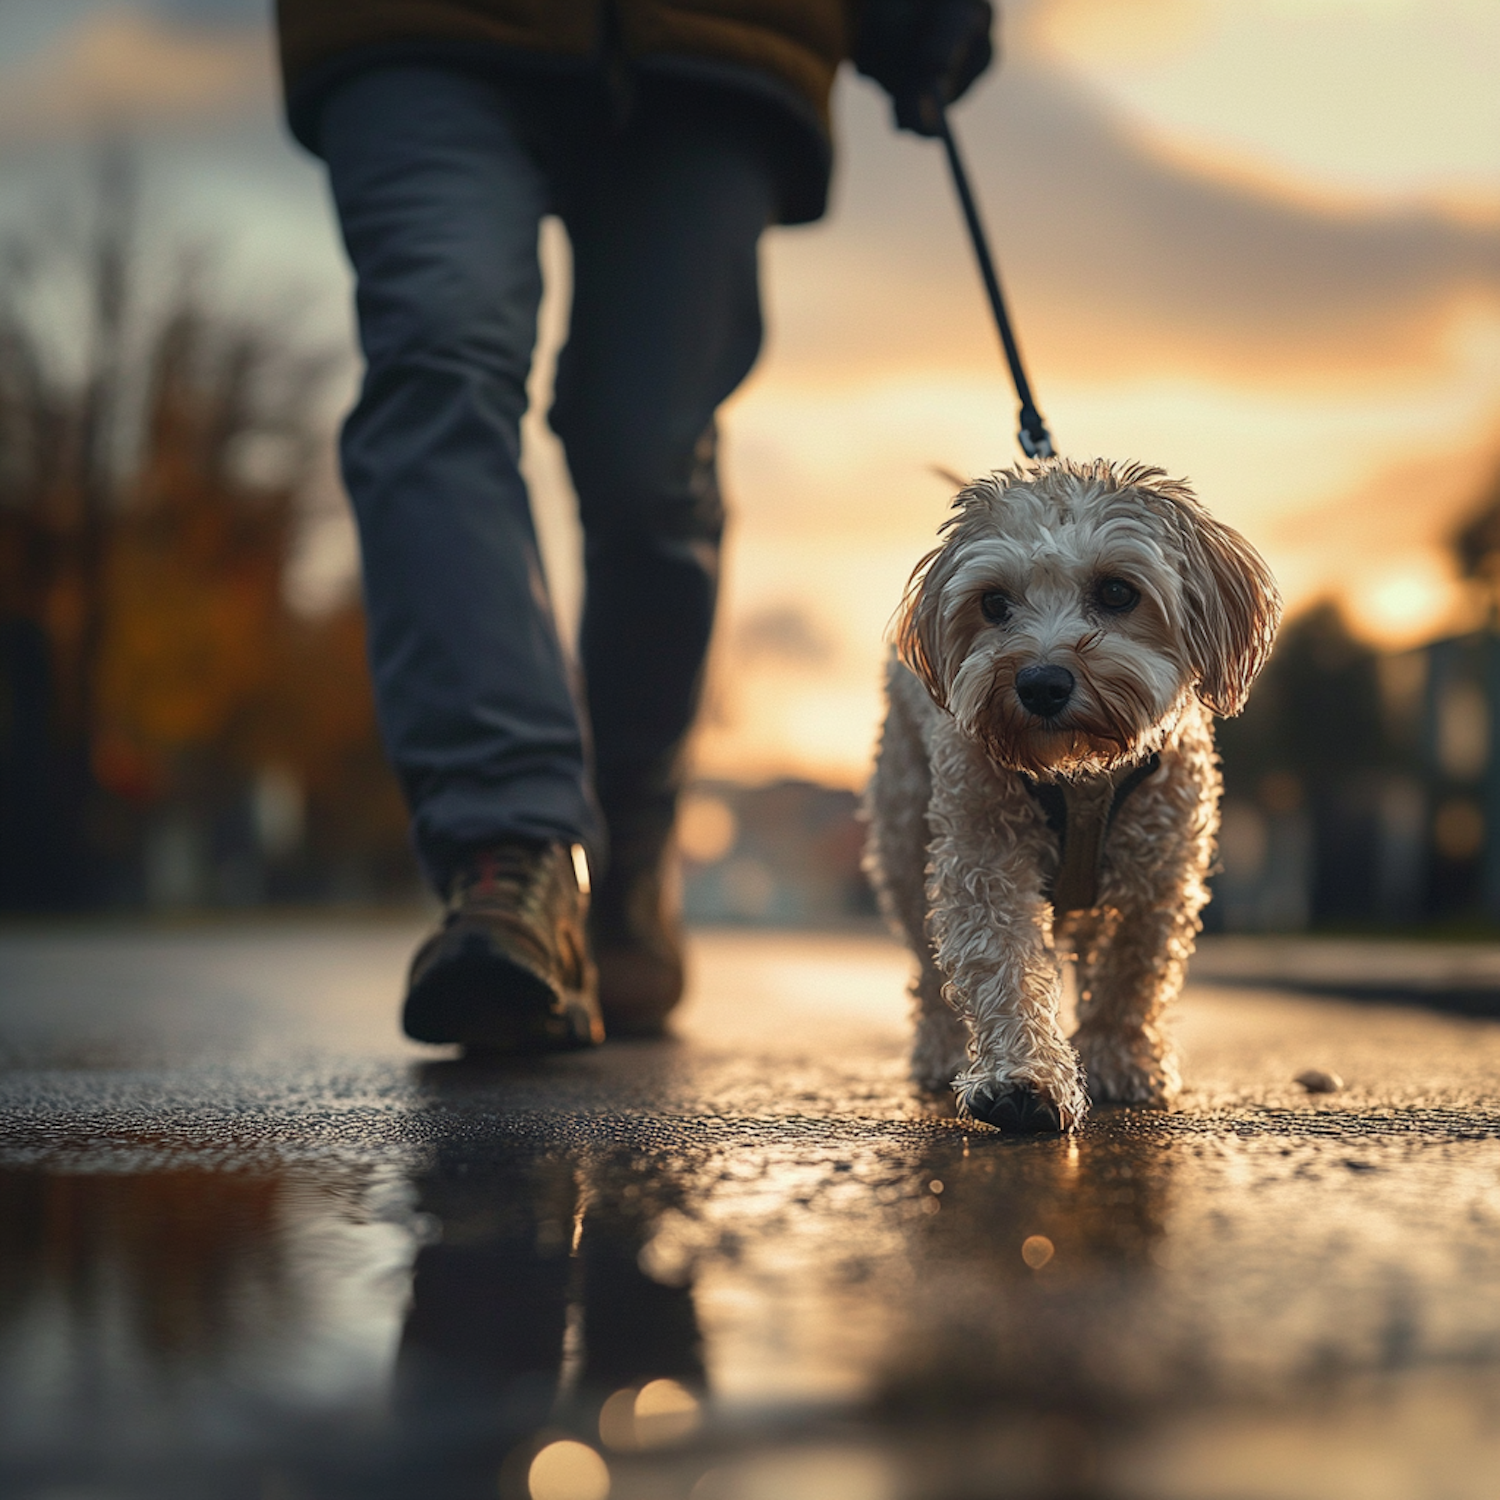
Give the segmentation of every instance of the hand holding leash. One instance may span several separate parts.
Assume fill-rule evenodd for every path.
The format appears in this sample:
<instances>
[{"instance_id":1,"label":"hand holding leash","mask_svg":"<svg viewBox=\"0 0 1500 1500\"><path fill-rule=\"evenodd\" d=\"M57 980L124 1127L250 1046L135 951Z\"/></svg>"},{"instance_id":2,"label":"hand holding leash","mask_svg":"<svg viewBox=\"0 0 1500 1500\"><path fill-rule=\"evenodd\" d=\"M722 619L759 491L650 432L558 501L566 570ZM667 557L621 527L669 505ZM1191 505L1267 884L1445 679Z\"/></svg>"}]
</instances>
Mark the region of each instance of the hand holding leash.
<instances>
[{"instance_id":1,"label":"hand holding leash","mask_svg":"<svg viewBox=\"0 0 1500 1500\"><path fill-rule=\"evenodd\" d=\"M995 54L992 36L995 9L989 0L867 0L853 47L852 58L859 71L876 80L891 95L896 127L929 137L939 135L939 123L933 109L956 101L989 66Z\"/></svg>"}]
</instances>

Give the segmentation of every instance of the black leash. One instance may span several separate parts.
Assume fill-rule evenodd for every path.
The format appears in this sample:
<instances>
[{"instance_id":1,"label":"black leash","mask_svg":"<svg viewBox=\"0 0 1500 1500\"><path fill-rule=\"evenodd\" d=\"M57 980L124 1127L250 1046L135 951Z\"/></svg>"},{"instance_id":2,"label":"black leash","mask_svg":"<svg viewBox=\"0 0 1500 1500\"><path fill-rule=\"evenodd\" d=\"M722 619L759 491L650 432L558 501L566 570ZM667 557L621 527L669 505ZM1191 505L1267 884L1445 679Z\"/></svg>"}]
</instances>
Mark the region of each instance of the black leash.
<instances>
[{"instance_id":1,"label":"black leash","mask_svg":"<svg viewBox=\"0 0 1500 1500\"><path fill-rule=\"evenodd\" d=\"M1018 439L1025 454L1032 458L1053 456L1054 449L1051 436L1035 403L1011 325L1004 298L979 212L959 150L944 108L935 99L938 133L944 144L949 164L1020 405Z\"/></svg>"}]
</instances>

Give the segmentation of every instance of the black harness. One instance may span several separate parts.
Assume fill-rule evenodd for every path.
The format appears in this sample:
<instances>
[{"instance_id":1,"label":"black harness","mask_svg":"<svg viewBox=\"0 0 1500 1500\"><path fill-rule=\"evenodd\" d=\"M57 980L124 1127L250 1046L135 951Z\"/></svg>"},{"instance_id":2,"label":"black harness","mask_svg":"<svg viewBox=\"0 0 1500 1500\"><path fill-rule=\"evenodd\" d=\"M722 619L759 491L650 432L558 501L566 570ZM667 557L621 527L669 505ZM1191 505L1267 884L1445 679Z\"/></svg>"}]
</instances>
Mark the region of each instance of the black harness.
<instances>
[{"instance_id":1,"label":"black harness","mask_svg":"<svg viewBox=\"0 0 1500 1500\"><path fill-rule=\"evenodd\" d=\"M1023 784L1043 812L1047 825L1059 838L1059 862L1056 874L1045 893L1058 916L1097 907L1106 835L1122 805L1133 791L1160 767L1161 757L1156 752L1140 764L1079 782L1043 783L1023 773Z\"/></svg>"}]
</instances>

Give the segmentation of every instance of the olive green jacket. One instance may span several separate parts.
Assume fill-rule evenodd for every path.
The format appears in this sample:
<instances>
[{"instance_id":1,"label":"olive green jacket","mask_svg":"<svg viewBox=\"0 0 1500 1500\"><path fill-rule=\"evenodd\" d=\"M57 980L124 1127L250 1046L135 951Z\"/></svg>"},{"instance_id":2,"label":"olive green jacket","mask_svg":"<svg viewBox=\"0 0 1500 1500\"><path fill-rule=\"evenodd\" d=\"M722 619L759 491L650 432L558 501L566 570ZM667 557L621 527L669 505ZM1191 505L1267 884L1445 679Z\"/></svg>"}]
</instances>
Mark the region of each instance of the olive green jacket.
<instances>
[{"instance_id":1,"label":"olive green jacket","mask_svg":"<svg viewBox=\"0 0 1500 1500\"><path fill-rule=\"evenodd\" d=\"M763 97L795 125L791 154L804 157L791 173L782 219L794 223L818 217L825 205L829 164L829 98L835 71L851 49L861 0L277 0L281 59L290 125L298 139L316 151L317 109L332 83L354 70L394 57L451 55L465 60L575 71L621 64L643 78L676 78L726 86Z\"/></svg>"}]
</instances>

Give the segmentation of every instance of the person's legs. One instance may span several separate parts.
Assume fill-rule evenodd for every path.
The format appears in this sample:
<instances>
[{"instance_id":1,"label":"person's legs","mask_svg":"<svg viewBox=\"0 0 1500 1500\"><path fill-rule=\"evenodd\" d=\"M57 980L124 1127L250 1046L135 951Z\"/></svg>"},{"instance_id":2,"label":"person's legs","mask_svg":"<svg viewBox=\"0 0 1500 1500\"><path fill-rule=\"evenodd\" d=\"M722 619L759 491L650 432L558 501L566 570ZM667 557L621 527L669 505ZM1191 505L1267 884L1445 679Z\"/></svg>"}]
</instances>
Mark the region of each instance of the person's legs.
<instances>
[{"instance_id":1,"label":"person's legs","mask_svg":"<svg viewBox=\"0 0 1500 1500\"><path fill-rule=\"evenodd\" d=\"M415 841L429 878L444 891L466 853L508 837L567 842L597 840L586 780L584 741L550 607L518 457L541 288L536 232L552 196L545 171L522 137L502 87L442 68L402 66L357 75L328 100L319 141L357 283L359 326L368 372L341 441L344 475L359 521L373 678L385 742L413 811Z\"/></svg>"},{"instance_id":2,"label":"person's legs","mask_svg":"<svg viewBox=\"0 0 1500 1500\"><path fill-rule=\"evenodd\" d=\"M373 70L349 80L324 106L320 142L357 284L360 335L368 366L360 399L343 428L342 467L359 522L374 686L386 745L412 809L414 837L426 874L448 902L444 924L417 950L409 978L402 1026L417 1040L513 1050L587 1045L602 1038L585 930L586 885L574 856L576 843L600 841L586 774L585 740L549 603L518 455L541 288L536 234L553 192L542 159L542 115L570 116L538 104L537 92L430 66Z\"/></svg>"},{"instance_id":3,"label":"person's legs","mask_svg":"<svg viewBox=\"0 0 1500 1500\"><path fill-rule=\"evenodd\" d=\"M651 1029L674 1002L682 981L672 922L662 922L663 856L674 818L684 740L698 705L715 604L723 513L716 468L714 414L753 366L762 337L757 254L759 235L775 216L777 185L764 122L750 105L679 94L643 97L629 126L610 141L562 210L573 243L575 288L570 340L560 360L552 424L564 441L585 530L587 592L580 647L594 734L598 793L609 830L610 862L590 913L607 1022L616 1030Z\"/></svg>"}]
</instances>

